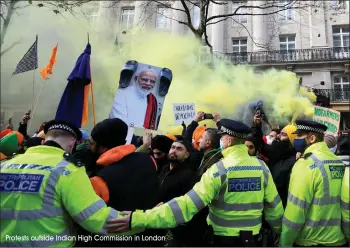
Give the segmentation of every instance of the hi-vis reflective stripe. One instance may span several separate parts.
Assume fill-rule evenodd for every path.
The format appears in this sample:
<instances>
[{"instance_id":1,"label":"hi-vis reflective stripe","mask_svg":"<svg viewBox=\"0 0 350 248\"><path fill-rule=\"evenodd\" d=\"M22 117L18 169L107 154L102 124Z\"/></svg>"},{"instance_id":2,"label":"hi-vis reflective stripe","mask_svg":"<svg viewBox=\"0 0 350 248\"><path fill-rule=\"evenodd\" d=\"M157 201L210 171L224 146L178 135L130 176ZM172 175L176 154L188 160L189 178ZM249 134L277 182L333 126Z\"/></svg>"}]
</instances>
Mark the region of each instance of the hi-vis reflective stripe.
<instances>
[{"instance_id":1,"label":"hi-vis reflective stripe","mask_svg":"<svg viewBox=\"0 0 350 248\"><path fill-rule=\"evenodd\" d=\"M277 194L272 202L266 202L264 203L268 206L266 207L272 208L276 208L281 202L280 196Z\"/></svg>"},{"instance_id":2,"label":"hi-vis reflective stripe","mask_svg":"<svg viewBox=\"0 0 350 248\"><path fill-rule=\"evenodd\" d=\"M221 199L217 200L213 200L211 204L211 206L213 206L221 210L230 211L239 211L258 210L262 210L263 208L263 204L262 202L250 203L227 203L225 202Z\"/></svg>"},{"instance_id":3,"label":"hi-vis reflective stripe","mask_svg":"<svg viewBox=\"0 0 350 248\"><path fill-rule=\"evenodd\" d=\"M260 163L262 171L263 169L264 177L264 186L266 187L268 184L268 176L270 172L262 160L258 159L259 164Z\"/></svg>"},{"instance_id":4,"label":"hi-vis reflective stripe","mask_svg":"<svg viewBox=\"0 0 350 248\"><path fill-rule=\"evenodd\" d=\"M227 177L226 170L222 161L221 160L217 162L216 165L218 169L218 173L221 179L221 184L225 184L223 183L225 182Z\"/></svg>"},{"instance_id":5,"label":"hi-vis reflective stripe","mask_svg":"<svg viewBox=\"0 0 350 248\"><path fill-rule=\"evenodd\" d=\"M342 220L341 225L343 229L350 229L350 222L348 221L346 221Z\"/></svg>"},{"instance_id":6,"label":"hi-vis reflective stripe","mask_svg":"<svg viewBox=\"0 0 350 248\"><path fill-rule=\"evenodd\" d=\"M286 216L284 216L282 221L283 225L284 225L294 230L294 231L298 231L302 228L304 224L296 223L291 221L286 218Z\"/></svg>"},{"instance_id":7,"label":"hi-vis reflective stripe","mask_svg":"<svg viewBox=\"0 0 350 248\"><path fill-rule=\"evenodd\" d=\"M314 162L316 166L320 169L323 179L324 188L323 189L324 197L322 198L314 198L312 203L315 205L321 205L338 204L340 199L340 197L339 196L331 197L329 193L329 178L326 170L324 166L324 164L331 163L342 163L341 161L335 160L328 160L322 161L317 158L313 153L310 157Z\"/></svg>"},{"instance_id":8,"label":"hi-vis reflective stripe","mask_svg":"<svg viewBox=\"0 0 350 248\"><path fill-rule=\"evenodd\" d=\"M198 210L199 211L205 207L205 204L204 203L196 191L192 189L193 190L191 190L185 195L189 196L189 197L193 202L196 206Z\"/></svg>"},{"instance_id":9,"label":"hi-vis reflective stripe","mask_svg":"<svg viewBox=\"0 0 350 248\"><path fill-rule=\"evenodd\" d=\"M348 203L342 200L340 201L341 207L341 208L345 210L349 210L350 209L350 205L349 201Z\"/></svg>"},{"instance_id":10,"label":"hi-vis reflective stripe","mask_svg":"<svg viewBox=\"0 0 350 248\"><path fill-rule=\"evenodd\" d=\"M72 234L69 230L65 230L65 231L55 236L53 240L40 240L40 237L31 236L30 239L30 241L22 242L18 242L14 243L10 242L2 242L0 243L1 247L46 247L54 245L60 242L60 241L57 240L64 240L68 237L66 236L71 236ZM38 239L37 241L35 240Z\"/></svg>"},{"instance_id":11,"label":"hi-vis reflective stripe","mask_svg":"<svg viewBox=\"0 0 350 248\"><path fill-rule=\"evenodd\" d=\"M118 217L118 213L115 209L111 208L111 210L107 219L106 220L105 225L107 222L108 221L109 221ZM108 234L107 230L104 229L104 225L102 228L102 229L99 234L102 235L106 235Z\"/></svg>"},{"instance_id":12,"label":"hi-vis reflective stripe","mask_svg":"<svg viewBox=\"0 0 350 248\"><path fill-rule=\"evenodd\" d=\"M305 224L296 223L289 220L284 216L283 219L283 224L292 229L296 231L299 231L304 225L307 227L314 228L325 227L336 226L340 226L341 224L341 219L337 219L321 220L316 221L310 220L306 220Z\"/></svg>"},{"instance_id":13,"label":"hi-vis reflective stripe","mask_svg":"<svg viewBox=\"0 0 350 248\"><path fill-rule=\"evenodd\" d=\"M58 216L62 216L64 214L64 210L61 208L48 208L50 209L30 210L25 210L1 209L0 212L0 219L3 220L35 220L43 218L50 218Z\"/></svg>"},{"instance_id":14,"label":"hi-vis reflective stripe","mask_svg":"<svg viewBox=\"0 0 350 248\"><path fill-rule=\"evenodd\" d=\"M219 226L235 228L239 228L254 227L261 224L262 222L260 217L256 219L249 219L243 220L245 219L237 220L226 220L219 217L210 211L209 214L209 220L215 224Z\"/></svg>"},{"instance_id":15,"label":"hi-vis reflective stripe","mask_svg":"<svg viewBox=\"0 0 350 248\"><path fill-rule=\"evenodd\" d=\"M175 220L177 225L180 225L185 223L185 220L180 207L176 200L174 198L167 203L170 207L174 216Z\"/></svg>"},{"instance_id":16,"label":"hi-vis reflective stripe","mask_svg":"<svg viewBox=\"0 0 350 248\"><path fill-rule=\"evenodd\" d=\"M46 166L34 164L7 164L9 165L2 164L1 167L1 169L32 169L37 170L52 171L55 167L50 166Z\"/></svg>"},{"instance_id":17,"label":"hi-vis reflective stripe","mask_svg":"<svg viewBox=\"0 0 350 248\"><path fill-rule=\"evenodd\" d=\"M44 218L62 216L64 209L58 207L54 207L55 195L56 190L56 186L61 175L63 171L69 164L69 162L65 160L61 160L53 169L50 174L46 184L43 196L43 201L41 209L33 210L15 210L1 209L0 212L1 219L6 217L6 220L30 220Z\"/></svg>"},{"instance_id":18,"label":"hi-vis reflective stripe","mask_svg":"<svg viewBox=\"0 0 350 248\"><path fill-rule=\"evenodd\" d=\"M105 202L101 199L96 202L92 204L79 213L73 216L73 218L78 224L81 223L87 219L100 210L100 208L102 208L106 206Z\"/></svg>"},{"instance_id":19,"label":"hi-vis reflective stripe","mask_svg":"<svg viewBox=\"0 0 350 248\"><path fill-rule=\"evenodd\" d=\"M310 207L310 203L307 202L301 199L300 199L289 192L288 195L288 200L295 205L301 208L308 209Z\"/></svg>"}]
</instances>

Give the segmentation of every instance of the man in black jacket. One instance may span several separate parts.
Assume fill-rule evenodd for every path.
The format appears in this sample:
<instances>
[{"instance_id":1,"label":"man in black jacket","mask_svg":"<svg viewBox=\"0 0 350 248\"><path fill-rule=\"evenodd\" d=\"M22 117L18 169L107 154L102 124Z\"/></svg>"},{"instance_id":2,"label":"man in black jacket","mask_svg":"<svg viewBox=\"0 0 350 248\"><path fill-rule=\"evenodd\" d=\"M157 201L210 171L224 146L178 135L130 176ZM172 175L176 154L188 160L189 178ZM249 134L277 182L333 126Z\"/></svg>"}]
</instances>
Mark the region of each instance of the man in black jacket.
<instances>
[{"instance_id":1,"label":"man in black jacket","mask_svg":"<svg viewBox=\"0 0 350 248\"><path fill-rule=\"evenodd\" d=\"M176 140L172 145L169 152L168 157L169 164L162 168L159 176L160 188L160 202L166 202L174 198L182 195L188 192L192 188L193 184L193 180L195 173L191 167L189 163L190 154L193 150L192 146L188 141L184 140ZM191 227L191 225L183 225L185 226L180 226L173 229L171 231L173 235L176 246L195 246L195 236L194 231Z\"/></svg>"},{"instance_id":2,"label":"man in black jacket","mask_svg":"<svg viewBox=\"0 0 350 248\"><path fill-rule=\"evenodd\" d=\"M93 129L91 133L91 150L100 156L96 162L98 169L96 175L90 179L95 192L110 206L116 209L127 209L132 211L139 210L144 210L155 207L159 203L158 194L159 187L157 175L157 166L154 159L148 154L144 153L135 153L136 147L133 145L125 145L128 128L126 124L121 120L117 118L107 119L97 124ZM96 242L89 245L106 246L139 246L142 242L128 242L124 243L116 242ZM159 233L151 230L148 230L141 234L149 236ZM141 246L157 246L162 244L158 243L148 243L143 242Z\"/></svg>"}]
</instances>

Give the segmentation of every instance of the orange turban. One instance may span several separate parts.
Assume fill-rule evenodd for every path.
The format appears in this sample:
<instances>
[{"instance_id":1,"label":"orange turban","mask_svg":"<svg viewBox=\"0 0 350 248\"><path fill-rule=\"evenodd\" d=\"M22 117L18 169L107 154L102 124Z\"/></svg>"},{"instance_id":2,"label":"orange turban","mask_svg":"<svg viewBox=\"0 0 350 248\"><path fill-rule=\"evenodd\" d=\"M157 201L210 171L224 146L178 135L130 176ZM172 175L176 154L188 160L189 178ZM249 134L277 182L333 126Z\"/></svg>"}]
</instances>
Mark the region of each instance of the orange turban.
<instances>
[{"instance_id":1,"label":"orange turban","mask_svg":"<svg viewBox=\"0 0 350 248\"><path fill-rule=\"evenodd\" d=\"M8 134L12 132L12 130L10 129L4 129L2 132L1 130L0 139L7 135Z\"/></svg>"},{"instance_id":2,"label":"orange turban","mask_svg":"<svg viewBox=\"0 0 350 248\"><path fill-rule=\"evenodd\" d=\"M176 137L174 135L170 134L165 134L165 136L166 136L172 140L175 141L176 139Z\"/></svg>"},{"instance_id":3,"label":"orange turban","mask_svg":"<svg viewBox=\"0 0 350 248\"><path fill-rule=\"evenodd\" d=\"M10 133L18 135L17 136L17 140L19 145L22 145L24 141L24 137L20 132L16 131L13 131Z\"/></svg>"},{"instance_id":4,"label":"orange turban","mask_svg":"<svg viewBox=\"0 0 350 248\"><path fill-rule=\"evenodd\" d=\"M206 130L208 128L205 126L198 126L193 133L192 139L192 143L193 147L197 150L199 150L199 140L202 136Z\"/></svg>"}]
</instances>

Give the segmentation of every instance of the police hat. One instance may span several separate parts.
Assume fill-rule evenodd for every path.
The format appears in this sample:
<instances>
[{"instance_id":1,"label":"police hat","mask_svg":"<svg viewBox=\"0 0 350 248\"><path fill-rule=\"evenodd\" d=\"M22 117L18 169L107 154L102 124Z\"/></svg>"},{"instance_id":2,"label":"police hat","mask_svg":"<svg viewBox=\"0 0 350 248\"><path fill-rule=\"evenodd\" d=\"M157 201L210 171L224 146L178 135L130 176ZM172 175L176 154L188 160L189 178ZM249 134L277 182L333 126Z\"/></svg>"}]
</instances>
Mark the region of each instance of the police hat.
<instances>
[{"instance_id":1,"label":"police hat","mask_svg":"<svg viewBox=\"0 0 350 248\"><path fill-rule=\"evenodd\" d=\"M246 139L251 132L252 132L250 128L246 125L241 122L236 121L228 119L221 119L220 121L221 127L219 131L219 134L224 135L226 134L240 139Z\"/></svg>"},{"instance_id":2,"label":"police hat","mask_svg":"<svg viewBox=\"0 0 350 248\"><path fill-rule=\"evenodd\" d=\"M308 132L312 132L324 134L324 133L327 129L327 126L323 124L314 121L308 120L300 119L295 121L297 129L293 134L298 134Z\"/></svg>"},{"instance_id":3,"label":"police hat","mask_svg":"<svg viewBox=\"0 0 350 248\"><path fill-rule=\"evenodd\" d=\"M55 130L60 130L65 131L69 133L74 136L77 140L80 140L82 138L82 134L80 130L74 125L68 122L59 120L52 120L48 122L47 122L44 128L44 132L46 135L48 131Z\"/></svg>"}]
</instances>

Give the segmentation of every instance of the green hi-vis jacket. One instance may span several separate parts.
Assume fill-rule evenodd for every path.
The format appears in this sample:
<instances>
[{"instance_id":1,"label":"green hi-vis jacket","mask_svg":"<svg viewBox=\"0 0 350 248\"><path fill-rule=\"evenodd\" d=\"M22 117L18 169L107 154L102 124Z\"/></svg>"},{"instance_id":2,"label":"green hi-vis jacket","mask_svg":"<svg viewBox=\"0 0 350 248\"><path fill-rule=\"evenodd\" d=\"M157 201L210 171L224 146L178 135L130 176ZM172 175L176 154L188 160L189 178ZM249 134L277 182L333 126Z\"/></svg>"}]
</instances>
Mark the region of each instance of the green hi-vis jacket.
<instances>
[{"instance_id":1,"label":"green hi-vis jacket","mask_svg":"<svg viewBox=\"0 0 350 248\"><path fill-rule=\"evenodd\" d=\"M107 234L103 227L107 219L117 218L121 215L115 210L106 206L105 202L97 196L93 189L84 167L79 167L67 161L70 157L61 149L50 146L36 146L28 149L25 154L17 156L1 164L0 183L0 220L1 240L0 245L9 247L16 246L36 247L41 246L72 246L75 242L76 229L73 222L79 223L84 229L97 234Z\"/></svg>"},{"instance_id":2,"label":"green hi-vis jacket","mask_svg":"<svg viewBox=\"0 0 350 248\"><path fill-rule=\"evenodd\" d=\"M342 228L346 238L349 243L350 241L350 205L349 194L350 196L349 187L349 183L350 177L349 173L350 169L349 167L346 167L342 184L341 197L341 203L342 223Z\"/></svg>"},{"instance_id":3,"label":"green hi-vis jacket","mask_svg":"<svg viewBox=\"0 0 350 248\"><path fill-rule=\"evenodd\" d=\"M319 142L308 147L305 152L304 158L299 159L294 166L291 175L289 189L288 201L283 220L282 231L280 239L280 245L284 247L290 247L295 243L301 246L313 246L318 245L333 246L337 246L345 244L345 238L341 228L341 209L340 205L341 185L344 173L345 165L328 148L325 142Z\"/></svg>"},{"instance_id":4,"label":"green hi-vis jacket","mask_svg":"<svg viewBox=\"0 0 350 248\"><path fill-rule=\"evenodd\" d=\"M228 148L223 151L227 155L224 159L210 167L203 175L200 181L185 195L174 199L158 207L148 210L143 213L137 212L132 214L131 228L172 228L187 222L197 213L206 206L209 205L209 215L207 220L208 224L213 227L215 235L226 236L239 236L240 230L246 230L253 231L254 235L258 234L261 228L262 218L262 212L264 209L265 217L273 227L275 231L280 232L283 210L282 204L271 176L270 172L264 163L256 158L248 156L248 151L246 145L238 145Z\"/></svg>"}]
</instances>

